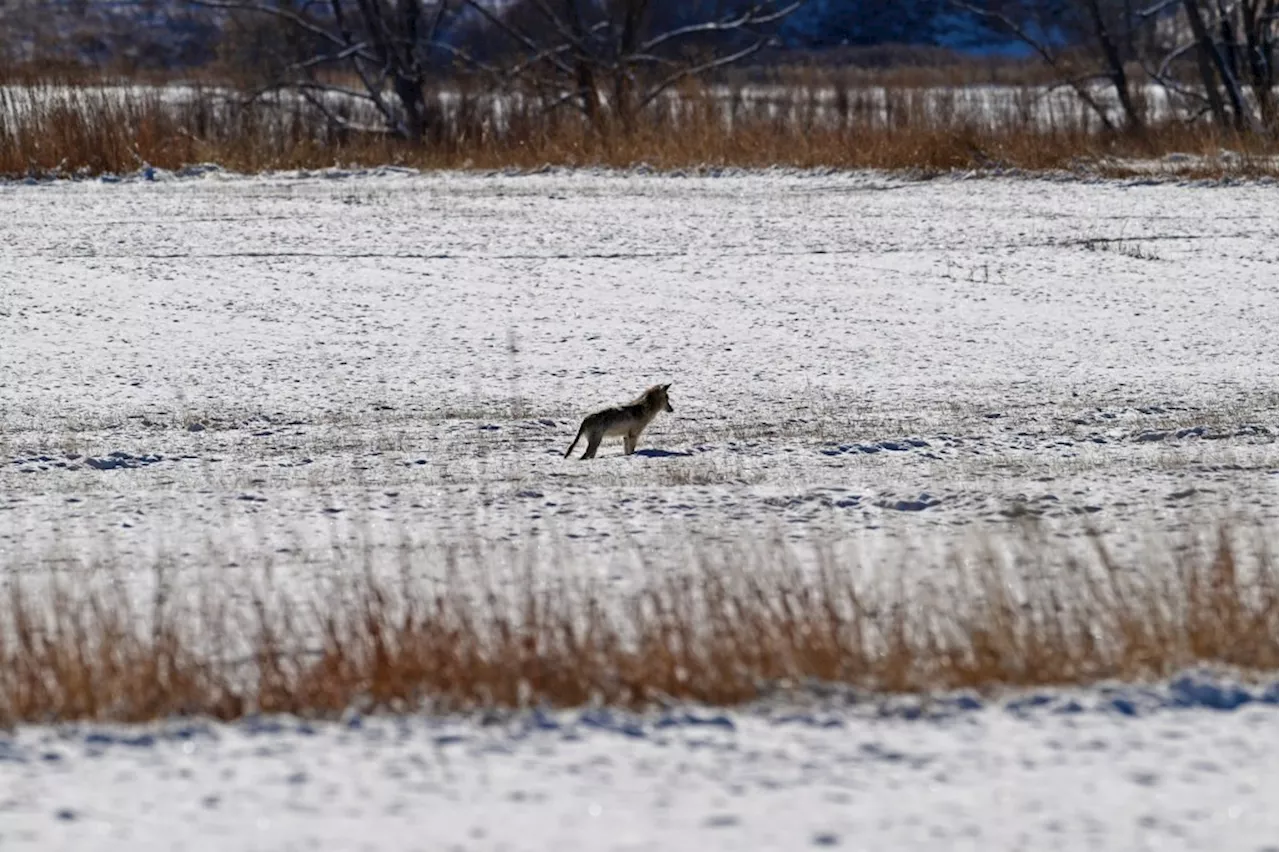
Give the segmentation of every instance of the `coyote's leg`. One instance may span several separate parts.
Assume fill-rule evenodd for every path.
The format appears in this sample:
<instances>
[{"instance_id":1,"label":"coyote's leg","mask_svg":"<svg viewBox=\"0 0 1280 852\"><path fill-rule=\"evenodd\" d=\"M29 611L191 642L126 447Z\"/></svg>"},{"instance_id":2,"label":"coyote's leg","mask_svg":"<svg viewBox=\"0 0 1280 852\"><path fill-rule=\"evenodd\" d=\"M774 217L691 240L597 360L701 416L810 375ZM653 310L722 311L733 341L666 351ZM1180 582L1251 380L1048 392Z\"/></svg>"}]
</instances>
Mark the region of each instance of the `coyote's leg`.
<instances>
[{"instance_id":1,"label":"coyote's leg","mask_svg":"<svg viewBox=\"0 0 1280 852\"><path fill-rule=\"evenodd\" d=\"M580 458L583 460L594 458L599 447L603 437L603 433L593 433L588 435L588 443L585 452Z\"/></svg>"},{"instance_id":2,"label":"coyote's leg","mask_svg":"<svg viewBox=\"0 0 1280 852\"><path fill-rule=\"evenodd\" d=\"M634 454L638 440L638 433L629 433L624 436L624 453L627 455Z\"/></svg>"}]
</instances>

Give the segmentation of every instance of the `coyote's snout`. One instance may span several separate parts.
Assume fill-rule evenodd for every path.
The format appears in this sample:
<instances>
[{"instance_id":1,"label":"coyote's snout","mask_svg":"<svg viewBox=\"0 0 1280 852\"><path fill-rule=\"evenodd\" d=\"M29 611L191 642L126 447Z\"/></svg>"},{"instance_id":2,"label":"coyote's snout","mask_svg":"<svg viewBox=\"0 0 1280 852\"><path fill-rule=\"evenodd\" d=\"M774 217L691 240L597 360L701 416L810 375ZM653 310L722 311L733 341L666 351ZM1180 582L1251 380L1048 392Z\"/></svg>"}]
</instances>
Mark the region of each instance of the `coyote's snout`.
<instances>
[{"instance_id":1,"label":"coyote's snout","mask_svg":"<svg viewBox=\"0 0 1280 852\"><path fill-rule=\"evenodd\" d=\"M573 442L563 456L568 457L585 433L587 437L587 447L581 459L594 458L604 436L624 436L624 452L629 455L635 452L639 436L646 426L662 411L673 412L668 396L669 383L665 385L654 385L633 401L625 405L603 409L591 414L584 419Z\"/></svg>"}]
</instances>

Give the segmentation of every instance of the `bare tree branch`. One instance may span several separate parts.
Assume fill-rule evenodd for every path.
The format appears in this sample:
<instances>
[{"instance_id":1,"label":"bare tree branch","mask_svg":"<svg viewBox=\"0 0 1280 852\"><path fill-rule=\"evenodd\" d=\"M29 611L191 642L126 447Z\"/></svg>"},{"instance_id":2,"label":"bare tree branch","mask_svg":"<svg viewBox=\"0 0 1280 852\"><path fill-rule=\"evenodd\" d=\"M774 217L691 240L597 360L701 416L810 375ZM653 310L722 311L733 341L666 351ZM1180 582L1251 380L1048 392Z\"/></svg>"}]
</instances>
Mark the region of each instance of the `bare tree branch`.
<instances>
[{"instance_id":1,"label":"bare tree branch","mask_svg":"<svg viewBox=\"0 0 1280 852\"><path fill-rule=\"evenodd\" d=\"M373 102L373 98L366 92L362 92L344 87L308 81L283 81L269 84L258 88L239 103L248 106L269 94L292 90L303 91L316 91L341 95L346 98Z\"/></svg>"},{"instance_id":2,"label":"bare tree branch","mask_svg":"<svg viewBox=\"0 0 1280 852\"><path fill-rule=\"evenodd\" d=\"M293 63L288 66L290 70L302 71L321 66L325 64L340 62L358 56L363 58L367 45L363 42L359 42L332 54L322 54L309 59Z\"/></svg>"},{"instance_id":3,"label":"bare tree branch","mask_svg":"<svg viewBox=\"0 0 1280 852\"><path fill-rule=\"evenodd\" d=\"M388 129L354 124L343 117L338 115L309 87L301 87L298 92L307 102L322 113L330 124L348 131L364 134L386 134Z\"/></svg>"},{"instance_id":4,"label":"bare tree branch","mask_svg":"<svg viewBox=\"0 0 1280 852\"><path fill-rule=\"evenodd\" d=\"M541 47L531 38L516 28L509 25L505 20L495 15L482 3L477 0L464 0L465 4L476 11L489 22L530 51L537 53L541 51ZM572 74L572 68L557 58L552 61L558 69L567 74Z\"/></svg>"},{"instance_id":5,"label":"bare tree branch","mask_svg":"<svg viewBox=\"0 0 1280 852\"><path fill-rule=\"evenodd\" d=\"M545 0L531 0L533 5L555 29L558 36L564 40L583 55L589 55L591 51L583 39L573 32L567 22L562 21L555 12ZM571 1L568 6L572 10L577 7Z\"/></svg>"},{"instance_id":6,"label":"bare tree branch","mask_svg":"<svg viewBox=\"0 0 1280 852\"><path fill-rule=\"evenodd\" d=\"M684 38L692 35L741 30L753 26L761 26L779 21L799 8L803 0L799 0L775 12L766 14L761 11L768 7L763 4L757 4L740 16L681 27L668 31L640 44L638 48L638 52L648 52L659 46L675 39Z\"/></svg>"},{"instance_id":7,"label":"bare tree branch","mask_svg":"<svg viewBox=\"0 0 1280 852\"><path fill-rule=\"evenodd\" d=\"M1050 50L1048 46L1032 36L1007 14L982 8L964 0L949 0L950 4L983 19L996 22L1037 53L1046 64L1057 71L1062 72L1061 64L1057 56ZM1078 83L1071 85L1078 97L1094 111L1105 128L1112 133L1116 129L1105 109L1087 88Z\"/></svg>"},{"instance_id":8,"label":"bare tree branch","mask_svg":"<svg viewBox=\"0 0 1280 852\"><path fill-rule=\"evenodd\" d=\"M1143 20L1157 17L1180 4L1182 0L1160 0L1145 9L1137 10L1136 17Z\"/></svg>"},{"instance_id":9,"label":"bare tree branch","mask_svg":"<svg viewBox=\"0 0 1280 852\"><path fill-rule=\"evenodd\" d=\"M732 64L748 57L756 53L769 43L767 39L759 39L752 45L735 53L707 61L697 65L682 68L664 78L648 90L638 103L638 108L643 108L649 104L663 92L683 80L706 72L714 69Z\"/></svg>"},{"instance_id":10,"label":"bare tree branch","mask_svg":"<svg viewBox=\"0 0 1280 852\"><path fill-rule=\"evenodd\" d=\"M270 4L248 0L188 0L194 6L232 11L246 11L273 16L311 34L343 47L348 45L341 37L288 9L282 9Z\"/></svg>"},{"instance_id":11,"label":"bare tree branch","mask_svg":"<svg viewBox=\"0 0 1280 852\"><path fill-rule=\"evenodd\" d=\"M1157 70L1157 77L1164 78L1168 74L1170 66L1187 52L1196 48L1197 44L1193 41L1177 47L1168 52L1162 61L1160 66Z\"/></svg>"}]
</instances>

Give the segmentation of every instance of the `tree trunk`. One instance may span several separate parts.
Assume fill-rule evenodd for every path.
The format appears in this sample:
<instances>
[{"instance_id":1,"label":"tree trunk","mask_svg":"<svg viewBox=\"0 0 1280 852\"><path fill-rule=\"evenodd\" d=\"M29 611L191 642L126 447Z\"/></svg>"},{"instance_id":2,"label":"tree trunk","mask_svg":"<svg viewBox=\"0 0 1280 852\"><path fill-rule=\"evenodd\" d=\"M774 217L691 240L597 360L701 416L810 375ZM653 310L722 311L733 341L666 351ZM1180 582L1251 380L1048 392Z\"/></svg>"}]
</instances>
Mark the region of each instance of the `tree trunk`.
<instances>
[{"instance_id":1,"label":"tree trunk","mask_svg":"<svg viewBox=\"0 0 1280 852\"><path fill-rule=\"evenodd\" d=\"M1243 130L1247 124L1253 129L1255 124L1252 111L1243 96L1238 83L1218 47L1214 42L1200 14L1200 10L1196 0L1184 0L1184 5L1202 56L1202 76L1206 76L1206 83L1212 86L1209 94L1212 102L1215 97L1221 105L1221 100L1217 92L1217 83L1212 76L1214 71L1226 90L1233 114L1233 123L1237 130ZM1229 126L1224 110L1222 117L1222 126Z\"/></svg>"},{"instance_id":2,"label":"tree trunk","mask_svg":"<svg viewBox=\"0 0 1280 852\"><path fill-rule=\"evenodd\" d=\"M1109 31L1098 0L1089 0L1088 5L1096 36L1109 70L1109 76L1125 115L1126 128L1131 131L1142 132L1143 122L1136 109L1130 94L1123 60Z\"/></svg>"},{"instance_id":3,"label":"tree trunk","mask_svg":"<svg viewBox=\"0 0 1280 852\"><path fill-rule=\"evenodd\" d=\"M1275 64L1270 58L1266 36L1269 28L1268 19L1277 16L1276 0L1243 0L1240 11L1246 51L1246 64L1249 70L1250 83L1258 103L1262 121L1268 128L1276 119L1273 91L1272 75L1275 70Z\"/></svg>"},{"instance_id":4,"label":"tree trunk","mask_svg":"<svg viewBox=\"0 0 1280 852\"><path fill-rule=\"evenodd\" d=\"M1241 79L1239 58L1238 54L1240 47L1230 16L1223 4L1222 0L1216 0L1219 29L1220 46L1219 50L1223 57L1225 66L1229 71L1232 78L1238 81Z\"/></svg>"},{"instance_id":5,"label":"tree trunk","mask_svg":"<svg viewBox=\"0 0 1280 852\"><path fill-rule=\"evenodd\" d=\"M1197 61L1208 101L1216 123L1221 127L1228 128L1231 124L1221 97L1210 54L1214 53L1213 46L1195 0L1183 0L1183 5L1197 45Z\"/></svg>"},{"instance_id":6,"label":"tree trunk","mask_svg":"<svg viewBox=\"0 0 1280 852\"><path fill-rule=\"evenodd\" d=\"M394 91L403 108L404 122L403 135L410 140L419 141L425 137L428 130L422 78L398 74L393 79Z\"/></svg>"},{"instance_id":7,"label":"tree trunk","mask_svg":"<svg viewBox=\"0 0 1280 852\"><path fill-rule=\"evenodd\" d=\"M598 60L589 54L590 46L589 41L590 35L583 23L578 6L578 0L566 0L566 16L572 36L578 43L578 58L575 64L575 73L579 99L584 113L592 127L602 134L604 130L603 123L604 117L601 106L595 71Z\"/></svg>"},{"instance_id":8,"label":"tree trunk","mask_svg":"<svg viewBox=\"0 0 1280 852\"><path fill-rule=\"evenodd\" d=\"M615 113L620 119L625 134L629 135L634 131L635 113L635 97L631 63L637 50L649 0L626 0L615 48L614 94L615 102Z\"/></svg>"}]
</instances>

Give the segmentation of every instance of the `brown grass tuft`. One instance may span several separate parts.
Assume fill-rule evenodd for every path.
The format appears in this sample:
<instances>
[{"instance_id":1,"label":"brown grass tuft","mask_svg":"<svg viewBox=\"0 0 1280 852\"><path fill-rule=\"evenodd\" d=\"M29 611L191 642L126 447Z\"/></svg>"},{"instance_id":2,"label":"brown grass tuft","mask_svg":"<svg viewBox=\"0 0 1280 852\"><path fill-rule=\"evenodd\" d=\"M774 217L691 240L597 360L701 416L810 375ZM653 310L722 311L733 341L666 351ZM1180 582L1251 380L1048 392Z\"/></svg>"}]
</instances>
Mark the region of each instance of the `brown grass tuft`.
<instances>
[{"instance_id":1,"label":"brown grass tuft","mask_svg":"<svg viewBox=\"0 0 1280 852\"><path fill-rule=\"evenodd\" d=\"M565 585L526 571L504 584L470 582L455 564L442 584L357 570L305 605L265 578L247 599L217 585L203 584L184 604L158 596L143 613L113 583L84 593L63 579L26 591L13 571L0 610L0 724L75 719L142 721L181 713L231 719L253 711L330 717L348 708L404 710L605 704L639 708L675 699L727 706L752 700L769 691L813 682L842 683L874 690L914 692L1151 678L1203 661L1268 673L1277 669L1277 565L1269 546L1243 547L1223 535L1208 553L1188 550L1138 566L1117 564L1101 546L1092 558L1053 562L1052 542L1023 543L1006 559L988 548L956 556L909 587L898 566L880 565L873 580L828 557L805 569L780 545L751 555L708 551L690 570L655 574L631 594L583 583Z\"/></svg>"}]
</instances>

